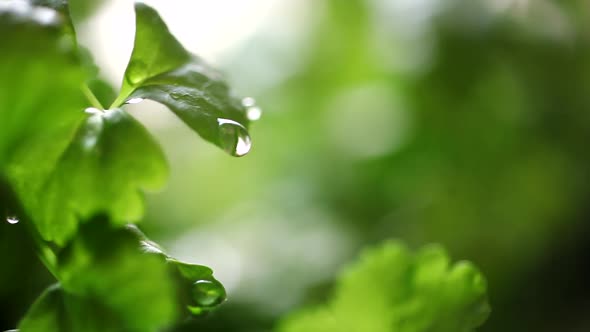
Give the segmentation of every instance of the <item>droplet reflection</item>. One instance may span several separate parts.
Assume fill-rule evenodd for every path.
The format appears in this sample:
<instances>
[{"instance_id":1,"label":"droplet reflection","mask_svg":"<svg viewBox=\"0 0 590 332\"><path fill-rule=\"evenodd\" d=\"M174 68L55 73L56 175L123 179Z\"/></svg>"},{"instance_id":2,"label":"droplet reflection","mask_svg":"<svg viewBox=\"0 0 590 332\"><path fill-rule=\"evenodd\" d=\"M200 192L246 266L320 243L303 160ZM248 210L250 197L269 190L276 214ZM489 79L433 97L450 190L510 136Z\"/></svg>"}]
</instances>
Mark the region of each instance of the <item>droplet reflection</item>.
<instances>
[{"instance_id":1,"label":"droplet reflection","mask_svg":"<svg viewBox=\"0 0 590 332\"><path fill-rule=\"evenodd\" d=\"M195 303L198 307L213 307L218 305L222 303L226 298L225 291L223 287L219 282L208 280L198 280L193 284L192 293L192 298Z\"/></svg>"},{"instance_id":2,"label":"droplet reflection","mask_svg":"<svg viewBox=\"0 0 590 332\"><path fill-rule=\"evenodd\" d=\"M237 122L232 120L219 118L217 119L219 126L220 138L220 142L224 150L232 156L240 157L245 155L251 150L251 139L245 127Z\"/></svg>"},{"instance_id":3,"label":"droplet reflection","mask_svg":"<svg viewBox=\"0 0 590 332\"><path fill-rule=\"evenodd\" d=\"M8 216L6 219L6 221L10 224L16 224L20 221L19 220L17 217L13 216Z\"/></svg>"}]
</instances>

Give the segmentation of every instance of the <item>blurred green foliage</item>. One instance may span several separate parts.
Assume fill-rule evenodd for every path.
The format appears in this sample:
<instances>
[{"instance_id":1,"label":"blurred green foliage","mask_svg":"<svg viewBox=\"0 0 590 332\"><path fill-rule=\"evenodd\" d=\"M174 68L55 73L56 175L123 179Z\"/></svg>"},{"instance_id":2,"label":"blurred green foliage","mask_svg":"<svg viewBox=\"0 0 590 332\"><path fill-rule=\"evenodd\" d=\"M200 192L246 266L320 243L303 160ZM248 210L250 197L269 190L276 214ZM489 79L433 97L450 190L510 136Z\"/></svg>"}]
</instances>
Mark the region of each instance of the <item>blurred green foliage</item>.
<instances>
[{"instance_id":1,"label":"blurred green foliage","mask_svg":"<svg viewBox=\"0 0 590 332\"><path fill-rule=\"evenodd\" d=\"M294 255L284 254L285 249L267 255L244 244L248 261L270 261L265 283L277 299L299 294L289 308L323 303L333 284L325 275L310 277L309 257L321 254L325 260L312 271L337 271L342 262L353 258L355 249L393 237L402 238L414 247L438 241L455 257L467 258L481 268L489 282L493 314L480 331L586 331L590 326L586 313L589 307L589 200L590 159L586 148L590 138L590 56L590 10L584 1L340 1L314 2L298 27L304 36L292 41L275 32L281 25L266 27L225 62L241 91L255 90L265 113L262 121L254 124L254 145L251 155L234 166L208 154L209 161L196 155L209 151L178 148L172 159L173 172L195 173L191 185L172 175L169 191L150 200L149 227L173 246L178 234L192 230L193 234L219 232L219 239L241 239L248 229L275 228L271 225L285 219L285 233L264 233L246 239L268 243L268 249L321 232L326 224L343 239L344 247L293 245ZM232 298L215 318L194 327L234 331L266 331L288 308L266 313L261 300L250 293ZM185 136L172 130L161 130L168 149ZM277 83L255 87L256 82L282 74ZM161 219L176 223L177 232L164 230ZM255 283L247 280L237 285L236 292ZM198 188L215 188L204 194ZM178 203L192 208L179 209Z\"/></svg>"},{"instance_id":2,"label":"blurred green foliage","mask_svg":"<svg viewBox=\"0 0 590 332\"><path fill-rule=\"evenodd\" d=\"M339 278L332 301L325 307L309 309L291 316L284 320L277 330L282 332L329 331L369 331L380 332L397 331L402 332L425 331L455 332L472 331L486 319L490 310L486 298L486 284L484 279L470 263L462 262L450 267L448 257L442 248L435 246L426 247L416 254L412 254L401 243L387 242L383 246L366 251L362 256L361 262L346 269Z\"/></svg>"},{"instance_id":3,"label":"blurred green foliage","mask_svg":"<svg viewBox=\"0 0 590 332\"><path fill-rule=\"evenodd\" d=\"M270 74L285 73L281 80L258 90L257 98L265 110L264 120L254 126L254 148L246 160L228 160L193 141L178 126L156 132L170 157L172 170L169 191L149 197L146 228L153 237L173 245L186 234L204 234L189 249L207 258L221 251L205 238L222 238L241 250L253 250L240 273L255 280L241 280L229 293L230 301L212 315L183 323L177 331L269 331L290 322L277 323L287 311L301 308L300 320L316 324L345 288L334 275L344 261L352 260L359 248L396 236L415 247L434 242L440 243L455 257L467 258L480 267L489 282L493 314L480 331L585 331L589 329L588 238L590 159L586 146L590 139L590 9L584 1L534 1L450 0L444 1L328 0L313 2L299 41L286 38L265 40L264 32L238 50L227 66L241 91L248 91ZM3 64L0 83L0 113L7 122L0 124L0 163L12 145L33 146L43 112L33 122L26 112L49 107L44 101L59 94L47 90L47 99L16 95L17 87L32 84L29 90L68 88L46 83L55 77L67 77L62 64L41 64L34 70L32 57L25 59L5 43L0 43ZM51 279L36 262L29 234L19 225L2 224L0 236L3 263L12 267L0 274L3 313L0 328L12 328L41 289ZM344 312L347 326L385 323L363 315L348 315ZM10 107L17 109L27 129L20 134L12 131L18 118L4 116ZM15 209L11 189L0 185L3 209ZM47 127L41 139L55 142L57 153L66 146ZM107 87L100 103L109 104L114 98ZM360 310L380 305L364 300ZM52 149L46 149L44 161L51 163ZM432 305L442 305L443 297L433 296ZM33 49L21 35L22 48ZM324 245L314 246L312 234ZM359 299L375 292L358 292ZM53 76L48 68L63 71ZM27 60L30 66L14 66ZM67 111L58 105L54 112ZM30 108L25 103L40 102Z\"/></svg>"}]
</instances>

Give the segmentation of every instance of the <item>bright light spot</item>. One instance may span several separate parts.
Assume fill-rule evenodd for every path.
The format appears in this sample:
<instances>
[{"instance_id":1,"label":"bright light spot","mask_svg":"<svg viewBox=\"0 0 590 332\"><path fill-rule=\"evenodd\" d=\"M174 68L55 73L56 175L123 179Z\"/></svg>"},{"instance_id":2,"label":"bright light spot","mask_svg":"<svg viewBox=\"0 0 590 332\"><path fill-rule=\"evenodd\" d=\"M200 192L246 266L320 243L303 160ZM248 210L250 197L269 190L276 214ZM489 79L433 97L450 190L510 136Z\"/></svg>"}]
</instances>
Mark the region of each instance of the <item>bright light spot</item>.
<instances>
[{"instance_id":1,"label":"bright light spot","mask_svg":"<svg viewBox=\"0 0 590 332\"><path fill-rule=\"evenodd\" d=\"M132 98L128 100L124 103L127 104L136 104L140 103L145 99L141 98Z\"/></svg>"},{"instance_id":2,"label":"bright light spot","mask_svg":"<svg viewBox=\"0 0 590 332\"><path fill-rule=\"evenodd\" d=\"M19 221L19 219L13 216L8 216L10 217L7 217L6 221L10 224L17 224Z\"/></svg>"},{"instance_id":3,"label":"bright light spot","mask_svg":"<svg viewBox=\"0 0 590 332\"><path fill-rule=\"evenodd\" d=\"M396 96L392 88L387 85L376 85L359 86L343 92L334 99L327 109L324 120L324 128L335 149L341 153L353 157L362 158L375 157L392 152L404 143L408 132L409 120L408 115L400 100Z\"/></svg>"},{"instance_id":4,"label":"bright light spot","mask_svg":"<svg viewBox=\"0 0 590 332\"><path fill-rule=\"evenodd\" d=\"M59 20L59 17L56 11L48 8L42 7L37 7L39 8L35 8L32 12L32 17L38 22L43 25L50 25L57 24Z\"/></svg>"}]
</instances>

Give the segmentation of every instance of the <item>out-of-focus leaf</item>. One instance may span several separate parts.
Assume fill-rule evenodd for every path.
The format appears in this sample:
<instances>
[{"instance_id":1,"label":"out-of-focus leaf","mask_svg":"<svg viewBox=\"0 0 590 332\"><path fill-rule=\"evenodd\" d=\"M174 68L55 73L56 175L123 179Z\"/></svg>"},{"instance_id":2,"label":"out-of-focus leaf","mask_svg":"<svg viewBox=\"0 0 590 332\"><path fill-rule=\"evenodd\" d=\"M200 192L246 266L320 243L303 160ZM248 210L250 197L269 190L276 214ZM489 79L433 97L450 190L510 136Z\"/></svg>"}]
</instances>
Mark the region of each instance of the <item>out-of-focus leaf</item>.
<instances>
[{"instance_id":1,"label":"out-of-focus leaf","mask_svg":"<svg viewBox=\"0 0 590 332\"><path fill-rule=\"evenodd\" d=\"M141 251L135 236L123 228L115 228L105 220L99 218L84 224L76 236L58 255L57 275L66 292L85 299L91 299L115 315L122 324L118 330L123 331L153 331L173 323L180 313L177 297L177 288L174 276L162 257ZM80 319L80 313L69 311L66 316L75 316L69 319ZM92 316L100 317L93 312ZM87 331L83 329L75 331Z\"/></svg>"},{"instance_id":2,"label":"out-of-focus leaf","mask_svg":"<svg viewBox=\"0 0 590 332\"><path fill-rule=\"evenodd\" d=\"M225 289L213 276L212 270L205 266L183 263L168 256L154 243L148 240L135 225L116 229L101 216L83 224L76 237L69 242L65 248L58 253L56 275L60 281L60 285L50 287L33 306L20 324L21 332L79 332L103 332L108 331L133 332L156 331L173 324L182 318L209 312L225 300ZM147 250L147 241L152 249L157 246L158 250Z\"/></svg>"},{"instance_id":3,"label":"out-of-focus leaf","mask_svg":"<svg viewBox=\"0 0 590 332\"><path fill-rule=\"evenodd\" d=\"M69 2L66 0L31 0L30 3L37 8L50 8L58 12L61 18L64 23L61 28L63 35L67 37L72 44L77 45L76 33L74 25L70 13Z\"/></svg>"},{"instance_id":4,"label":"out-of-focus leaf","mask_svg":"<svg viewBox=\"0 0 590 332\"><path fill-rule=\"evenodd\" d=\"M303 332L360 331L383 332L463 332L472 331L484 322L490 311L486 296L486 281L474 266L467 262L459 262L451 267L448 257L442 248L435 246L426 247L414 254L398 242L389 242L382 246L366 251L359 262L347 269L339 280L332 300L325 306L303 311L290 316L279 325L278 332Z\"/></svg>"},{"instance_id":5,"label":"out-of-focus leaf","mask_svg":"<svg viewBox=\"0 0 590 332\"><path fill-rule=\"evenodd\" d=\"M86 102L80 88L86 77L75 55L74 46L62 34L63 21L57 12L49 8L32 7L24 2L20 10L17 4L0 8L0 31L3 41L0 45L0 124L0 170L9 181L17 194L25 210L30 214L40 205L50 200L41 189L44 182L53 171L56 163L68 145L76 129L84 116L83 112Z\"/></svg>"},{"instance_id":6,"label":"out-of-focus leaf","mask_svg":"<svg viewBox=\"0 0 590 332\"><path fill-rule=\"evenodd\" d=\"M121 93L113 106L119 106L130 99L143 98L151 99L167 106L184 122L206 140L217 145L235 157L244 155L250 150L250 138L247 131L248 121L245 108L239 99L235 97L221 75L198 57L189 53L170 33L166 25L155 10L147 5L139 2L135 4L136 18L136 34L134 48L125 74Z\"/></svg>"},{"instance_id":7,"label":"out-of-focus leaf","mask_svg":"<svg viewBox=\"0 0 590 332\"><path fill-rule=\"evenodd\" d=\"M79 64L75 59L72 45L63 42L61 31L63 21L57 12L48 8L31 7L25 1L18 5L9 2L0 6L0 34L2 38L0 45L0 119L0 168L5 167L10 156L20 150L33 150L42 144L45 154L44 162L51 161L54 148L58 153L67 145L67 141L84 115L79 110L84 106L84 97L80 90L80 84L84 79L84 74L79 68ZM36 170L45 165L37 165Z\"/></svg>"},{"instance_id":8,"label":"out-of-focus leaf","mask_svg":"<svg viewBox=\"0 0 590 332\"><path fill-rule=\"evenodd\" d=\"M75 24L85 20L91 17L105 2L104 0L69 0L70 14Z\"/></svg>"},{"instance_id":9,"label":"out-of-focus leaf","mask_svg":"<svg viewBox=\"0 0 590 332\"><path fill-rule=\"evenodd\" d=\"M120 332L124 331L124 324L117 315L97 301L69 294L64 291L58 283L48 288L35 302L19 325L19 332L74 332L78 331L93 332Z\"/></svg>"}]
</instances>

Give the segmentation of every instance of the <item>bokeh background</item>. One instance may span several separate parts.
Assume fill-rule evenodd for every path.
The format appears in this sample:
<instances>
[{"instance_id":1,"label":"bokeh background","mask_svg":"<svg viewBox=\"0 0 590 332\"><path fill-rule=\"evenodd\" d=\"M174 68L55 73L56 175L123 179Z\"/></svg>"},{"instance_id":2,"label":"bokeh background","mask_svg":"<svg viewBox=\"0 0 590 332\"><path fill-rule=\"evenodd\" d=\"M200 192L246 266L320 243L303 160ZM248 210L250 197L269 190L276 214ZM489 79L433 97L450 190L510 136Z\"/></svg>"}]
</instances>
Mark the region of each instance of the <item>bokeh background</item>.
<instances>
[{"instance_id":1,"label":"bokeh background","mask_svg":"<svg viewBox=\"0 0 590 332\"><path fill-rule=\"evenodd\" d=\"M248 156L236 159L206 143L161 106L147 101L128 108L160 140L171 165L170 183L163 192L146 194L147 216L141 226L147 234L179 259L211 266L228 291L230 300L213 315L187 324L178 331L270 331L279 317L295 309L324 301L341 266L354 259L362 247L396 237L415 247L434 242L444 245L455 259L471 259L488 278L492 317L479 331L590 331L590 87L590 3L585 0L338 0L158 1L145 1L156 7L183 44L223 70L239 94L254 97L263 111L262 119L252 125L253 148ZM21 225L0 224L0 246L3 264L0 276L0 330L13 328L33 300L53 280L34 254ZM106 79L118 87L132 47L134 19L131 0L107 0L91 18L77 23L82 43L92 51Z\"/></svg>"}]
</instances>

